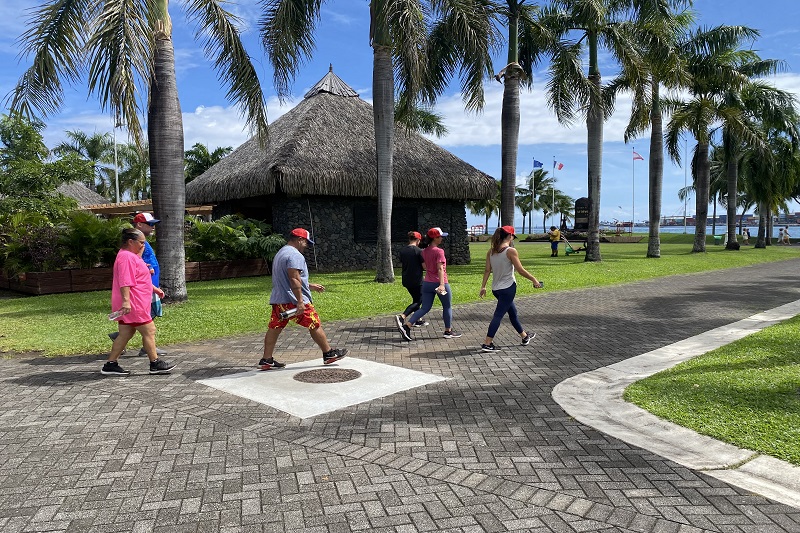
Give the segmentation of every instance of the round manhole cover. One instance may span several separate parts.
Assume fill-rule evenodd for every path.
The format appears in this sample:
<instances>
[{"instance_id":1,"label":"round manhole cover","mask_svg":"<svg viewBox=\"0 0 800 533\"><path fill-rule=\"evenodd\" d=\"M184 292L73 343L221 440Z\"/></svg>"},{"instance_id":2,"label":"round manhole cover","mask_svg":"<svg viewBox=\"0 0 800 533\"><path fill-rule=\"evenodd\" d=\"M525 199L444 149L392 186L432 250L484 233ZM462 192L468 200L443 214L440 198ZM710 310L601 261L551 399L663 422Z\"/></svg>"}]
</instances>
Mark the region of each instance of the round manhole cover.
<instances>
[{"instance_id":1,"label":"round manhole cover","mask_svg":"<svg viewBox=\"0 0 800 533\"><path fill-rule=\"evenodd\" d=\"M353 380L361 377L361 373L355 370L349 369L338 369L318 369L301 372L295 375L294 379L301 382L322 384L327 383L338 383Z\"/></svg>"}]
</instances>

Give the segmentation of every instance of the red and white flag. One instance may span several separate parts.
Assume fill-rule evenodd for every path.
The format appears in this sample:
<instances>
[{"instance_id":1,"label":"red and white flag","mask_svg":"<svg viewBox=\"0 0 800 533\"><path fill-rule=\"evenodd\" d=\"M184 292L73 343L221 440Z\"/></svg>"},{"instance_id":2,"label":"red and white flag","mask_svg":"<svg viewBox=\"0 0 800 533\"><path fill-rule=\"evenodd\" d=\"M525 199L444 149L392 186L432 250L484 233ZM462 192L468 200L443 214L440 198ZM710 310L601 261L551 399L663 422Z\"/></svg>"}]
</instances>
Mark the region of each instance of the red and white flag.
<instances>
[{"instance_id":1,"label":"red and white flag","mask_svg":"<svg viewBox=\"0 0 800 533\"><path fill-rule=\"evenodd\" d=\"M635 151L633 151L633 160L644 160L644 158L639 154Z\"/></svg>"}]
</instances>

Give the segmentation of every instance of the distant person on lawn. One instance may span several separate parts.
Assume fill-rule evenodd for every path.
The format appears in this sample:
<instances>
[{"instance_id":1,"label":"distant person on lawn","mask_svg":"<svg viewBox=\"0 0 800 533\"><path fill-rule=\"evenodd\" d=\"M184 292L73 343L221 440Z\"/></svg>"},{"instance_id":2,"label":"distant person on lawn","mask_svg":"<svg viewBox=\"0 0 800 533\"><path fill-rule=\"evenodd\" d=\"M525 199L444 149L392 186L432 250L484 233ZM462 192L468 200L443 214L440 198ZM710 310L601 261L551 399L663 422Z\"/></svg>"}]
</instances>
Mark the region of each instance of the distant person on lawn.
<instances>
[{"instance_id":1,"label":"distant person on lawn","mask_svg":"<svg viewBox=\"0 0 800 533\"><path fill-rule=\"evenodd\" d=\"M284 368L285 364L274 359L273 354L279 335L291 320L308 330L312 338L323 352L323 363L327 365L345 357L350 352L346 349L334 349L330 346L319 317L312 303L311 291L322 292L326 289L323 285L309 283L307 263L302 252L310 245L315 244L306 228L297 228L290 231L287 244L280 249L273 259L272 272L272 289L270 297L271 315L267 331L265 335L263 357L258 364L261 370L279 369ZM282 318L281 313L296 310L291 317Z\"/></svg>"},{"instance_id":2,"label":"distant person on lawn","mask_svg":"<svg viewBox=\"0 0 800 533\"><path fill-rule=\"evenodd\" d=\"M125 376L131 374L118 364L118 359L137 330L141 334L143 346L150 362L149 374L162 374L169 373L175 365L160 359L157 354L155 340L156 328L151 315L151 304L153 292L163 297L163 291L153 285L149 269L141 257L146 243L145 235L137 229L127 228L122 231L121 248L117 255L113 268L111 303L112 312L120 311L122 315L118 318L118 334L114 341L108 360L101 369L102 375Z\"/></svg>"},{"instance_id":3,"label":"distant person on lawn","mask_svg":"<svg viewBox=\"0 0 800 533\"><path fill-rule=\"evenodd\" d=\"M561 233L555 226L551 226L548 235L550 240L551 246L551 257L558 257L558 245L561 238Z\"/></svg>"},{"instance_id":4,"label":"distant person on lawn","mask_svg":"<svg viewBox=\"0 0 800 533\"><path fill-rule=\"evenodd\" d=\"M158 261L154 252L149 242L145 242L145 247L142 257L149 270L153 285L160 288L160 269ZM146 238L155 232L155 225L161 221L156 219L149 213L142 212L135 215L132 221L134 228L142 232ZM151 316L153 319L163 316L161 297L154 292L152 296L151 307ZM109 338L113 341L120 332L114 332L109 334ZM166 355L166 351L156 348L156 351L159 356ZM138 353L139 357L147 355L143 346Z\"/></svg>"},{"instance_id":5,"label":"distant person on lawn","mask_svg":"<svg viewBox=\"0 0 800 533\"><path fill-rule=\"evenodd\" d=\"M398 326L402 328L402 325L406 318L420 308L422 297L423 267L424 262L422 256L422 250L419 246L422 237L420 233L415 231L408 232L408 244L400 250L399 256L402 267L402 284L409 293L412 298L412 303L407 306L403 313L395 316ZM429 324L423 318L412 326L421 327Z\"/></svg>"}]
</instances>

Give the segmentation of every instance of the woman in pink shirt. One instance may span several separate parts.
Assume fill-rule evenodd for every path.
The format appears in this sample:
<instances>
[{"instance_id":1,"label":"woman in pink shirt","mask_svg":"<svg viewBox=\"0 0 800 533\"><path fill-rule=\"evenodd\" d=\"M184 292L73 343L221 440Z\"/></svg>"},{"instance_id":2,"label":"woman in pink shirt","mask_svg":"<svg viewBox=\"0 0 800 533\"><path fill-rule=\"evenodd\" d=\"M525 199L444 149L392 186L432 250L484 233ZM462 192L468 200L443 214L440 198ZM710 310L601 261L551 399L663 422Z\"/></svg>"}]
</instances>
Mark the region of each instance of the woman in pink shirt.
<instances>
[{"instance_id":1,"label":"woman in pink shirt","mask_svg":"<svg viewBox=\"0 0 800 533\"><path fill-rule=\"evenodd\" d=\"M433 304L434 297L438 296L443 308L443 319L445 327L444 338L454 338L461 337L460 333L455 332L452 328L452 296L446 270L446 259L444 250L440 247L443 237L449 236L438 227L433 227L426 233L430 243L422 252L426 272L422 287L422 296L421 307L411 315L406 317L405 321L400 327L400 332L403 338L408 341L414 340L411 336L411 326L426 315L430 310Z\"/></svg>"},{"instance_id":2,"label":"woman in pink shirt","mask_svg":"<svg viewBox=\"0 0 800 533\"><path fill-rule=\"evenodd\" d=\"M161 298L165 295L160 288L154 286L148 266L144 263L142 256L145 246L145 236L139 229L127 228L122 231L122 243L113 267L112 295L111 299L112 311L122 313L117 317L119 333L115 339L108 359L100 371L102 375L125 376L131 374L118 364L118 360L129 341L137 330L142 336L142 343L150 361L150 374L160 374L169 373L175 365L159 359L156 352L155 341L156 328L153 322L150 311L153 292Z\"/></svg>"}]
</instances>

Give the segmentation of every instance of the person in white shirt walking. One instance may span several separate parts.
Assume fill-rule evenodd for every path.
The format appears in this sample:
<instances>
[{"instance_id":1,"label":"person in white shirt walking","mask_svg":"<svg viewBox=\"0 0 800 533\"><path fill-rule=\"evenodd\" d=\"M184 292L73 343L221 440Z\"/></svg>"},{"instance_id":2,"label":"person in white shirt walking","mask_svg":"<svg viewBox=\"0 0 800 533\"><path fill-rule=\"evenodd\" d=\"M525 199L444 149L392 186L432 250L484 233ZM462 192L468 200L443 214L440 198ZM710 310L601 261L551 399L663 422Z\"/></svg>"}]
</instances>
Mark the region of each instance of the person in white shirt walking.
<instances>
[{"instance_id":1,"label":"person in white shirt walking","mask_svg":"<svg viewBox=\"0 0 800 533\"><path fill-rule=\"evenodd\" d=\"M531 274L525 270L520 261L518 252L511 244L516 237L514 228L510 226L502 226L496 230L491 240L491 246L487 253L484 274L479 295L482 299L486 294L486 285L491 274L492 278L492 293L497 300L497 305L484 342L481 346L482 352L495 352L501 349L492 342L495 336L504 316L508 315L512 325L520 336L522 345L527 346L536 334L526 332L519 320L514 300L516 293L516 287L515 271L533 283L535 288L541 288L541 283Z\"/></svg>"}]
</instances>

